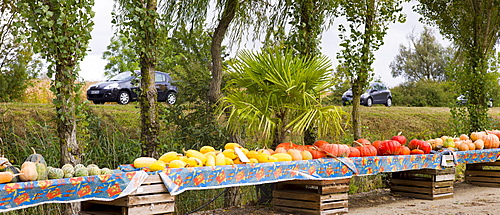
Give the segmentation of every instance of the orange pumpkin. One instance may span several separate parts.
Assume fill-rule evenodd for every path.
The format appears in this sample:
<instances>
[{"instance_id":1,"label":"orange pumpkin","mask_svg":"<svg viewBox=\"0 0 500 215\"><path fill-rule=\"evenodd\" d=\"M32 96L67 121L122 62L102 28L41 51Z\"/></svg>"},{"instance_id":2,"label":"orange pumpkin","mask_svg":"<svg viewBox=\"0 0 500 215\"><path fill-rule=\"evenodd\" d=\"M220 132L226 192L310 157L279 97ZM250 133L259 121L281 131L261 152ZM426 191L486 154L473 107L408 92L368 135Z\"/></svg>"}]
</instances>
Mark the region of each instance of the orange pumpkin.
<instances>
[{"instance_id":1,"label":"orange pumpkin","mask_svg":"<svg viewBox=\"0 0 500 215\"><path fill-rule=\"evenodd\" d=\"M349 157L361 157L359 149L355 147L350 147L350 152L348 156Z\"/></svg>"},{"instance_id":2,"label":"orange pumpkin","mask_svg":"<svg viewBox=\"0 0 500 215\"><path fill-rule=\"evenodd\" d=\"M19 175L19 176L22 181L34 181L37 179L38 175L36 168L36 164L33 162L27 161L23 163L21 167L21 173L23 174Z\"/></svg>"},{"instance_id":3,"label":"orange pumpkin","mask_svg":"<svg viewBox=\"0 0 500 215\"><path fill-rule=\"evenodd\" d=\"M470 136L470 138L472 141L476 141L477 140L482 139L483 136L486 135L486 132L472 132Z\"/></svg>"},{"instance_id":4,"label":"orange pumpkin","mask_svg":"<svg viewBox=\"0 0 500 215\"><path fill-rule=\"evenodd\" d=\"M292 160L296 161L301 160L303 160L302 156L299 150L293 149L289 149L287 153L292 156Z\"/></svg>"},{"instance_id":5,"label":"orange pumpkin","mask_svg":"<svg viewBox=\"0 0 500 215\"><path fill-rule=\"evenodd\" d=\"M284 147L280 147L276 148L276 149L274 153L287 153L288 150Z\"/></svg>"},{"instance_id":6,"label":"orange pumpkin","mask_svg":"<svg viewBox=\"0 0 500 215\"><path fill-rule=\"evenodd\" d=\"M484 148L487 149L494 148L498 148L500 144L500 140L499 140L498 136L497 136L493 134L485 134L482 138L482 139L484 142Z\"/></svg>"},{"instance_id":7,"label":"orange pumpkin","mask_svg":"<svg viewBox=\"0 0 500 215\"><path fill-rule=\"evenodd\" d=\"M476 150L480 150L484 149L484 141L481 139L477 139L479 140L474 141L474 143Z\"/></svg>"},{"instance_id":8,"label":"orange pumpkin","mask_svg":"<svg viewBox=\"0 0 500 215\"><path fill-rule=\"evenodd\" d=\"M409 148L407 146L403 146L402 145L401 150L399 155L410 155L410 151L411 152Z\"/></svg>"},{"instance_id":9,"label":"orange pumpkin","mask_svg":"<svg viewBox=\"0 0 500 215\"><path fill-rule=\"evenodd\" d=\"M313 145L319 148L321 148L321 146L325 144L329 144L329 143L323 140L317 140Z\"/></svg>"},{"instance_id":10,"label":"orange pumpkin","mask_svg":"<svg viewBox=\"0 0 500 215\"><path fill-rule=\"evenodd\" d=\"M468 151L469 149L469 145L467 143L463 143L461 144L457 147L459 151Z\"/></svg>"},{"instance_id":11,"label":"orange pumpkin","mask_svg":"<svg viewBox=\"0 0 500 215\"><path fill-rule=\"evenodd\" d=\"M322 151L320 151L317 147L313 146L309 146L307 149L307 151L309 151L314 159L316 159L323 158L327 156L326 152Z\"/></svg>"},{"instance_id":12,"label":"orange pumpkin","mask_svg":"<svg viewBox=\"0 0 500 215\"><path fill-rule=\"evenodd\" d=\"M465 134L462 134L459 136L460 140L469 140L469 136Z\"/></svg>"}]
</instances>

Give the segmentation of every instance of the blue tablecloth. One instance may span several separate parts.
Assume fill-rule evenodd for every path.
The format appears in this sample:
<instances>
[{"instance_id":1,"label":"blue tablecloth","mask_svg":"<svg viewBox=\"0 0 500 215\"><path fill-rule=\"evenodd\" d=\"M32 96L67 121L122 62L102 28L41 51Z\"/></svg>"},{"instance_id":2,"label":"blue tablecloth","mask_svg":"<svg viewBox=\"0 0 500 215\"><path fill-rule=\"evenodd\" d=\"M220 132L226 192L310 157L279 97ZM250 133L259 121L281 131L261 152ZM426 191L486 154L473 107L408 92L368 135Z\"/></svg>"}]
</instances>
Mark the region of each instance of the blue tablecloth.
<instances>
[{"instance_id":1,"label":"blue tablecloth","mask_svg":"<svg viewBox=\"0 0 500 215\"><path fill-rule=\"evenodd\" d=\"M446 167L441 166L442 158L443 154L425 154L421 155L389 156L353 157L355 158L326 158L303 161L231 165L211 167L181 168L172 169L168 168L159 173L169 191L173 195L177 195L187 190L208 189L268 183L290 180L321 180L336 179L350 177L354 175L371 175L383 172L394 172L421 169L441 169ZM500 149L488 149L486 150L475 150L471 151L455 152L455 163L480 163L496 161L500 153ZM130 165L123 165L119 167L126 171L135 171Z\"/></svg>"},{"instance_id":2,"label":"blue tablecloth","mask_svg":"<svg viewBox=\"0 0 500 215\"><path fill-rule=\"evenodd\" d=\"M47 203L64 203L77 202L89 200L93 200L110 201L127 195L136 190L140 185L147 178L148 174L143 171L135 171L133 172L117 172L113 174L102 175L96 176L78 177L59 179L24 182L0 184L0 212L4 212Z\"/></svg>"}]
</instances>

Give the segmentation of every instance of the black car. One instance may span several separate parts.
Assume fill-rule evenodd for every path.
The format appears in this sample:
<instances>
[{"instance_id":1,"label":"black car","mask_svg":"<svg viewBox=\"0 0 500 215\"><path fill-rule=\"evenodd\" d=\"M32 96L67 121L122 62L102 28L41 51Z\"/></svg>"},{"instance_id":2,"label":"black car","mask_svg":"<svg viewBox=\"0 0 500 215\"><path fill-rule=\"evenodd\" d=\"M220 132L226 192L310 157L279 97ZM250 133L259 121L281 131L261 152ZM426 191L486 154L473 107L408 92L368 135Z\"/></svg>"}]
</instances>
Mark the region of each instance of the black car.
<instances>
[{"instance_id":1,"label":"black car","mask_svg":"<svg viewBox=\"0 0 500 215\"><path fill-rule=\"evenodd\" d=\"M377 82L373 82L372 84L371 82L369 87L365 92L365 93L361 95L360 102L361 105L364 105L369 107L373 105L374 104L383 104L388 107L392 105L392 95L390 91L384 84ZM344 106L352 103L353 96L352 93L351 89L348 89L342 96L342 103Z\"/></svg>"},{"instance_id":2,"label":"black car","mask_svg":"<svg viewBox=\"0 0 500 215\"><path fill-rule=\"evenodd\" d=\"M119 104L128 104L129 102L138 100L139 84L140 78L136 77L132 72L123 72L109 79L109 80L91 85L87 91L87 99L95 104L103 104L106 102L116 102ZM169 74L156 71L155 74L155 84L158 95L157 100L161 102L165 101L169 104L174 104L177 99L177 87L172 85L172 80ZM136 74L140 75L140 71L135 71Z\"/></svg>"},{"instance_id":3,"label":"black car","mask_svg":"<svg viewBox=\"0 0 500 215\"><path fill-rule=\"evenodd\" d=\"M456 103L459 105L465 105L468 101L468 97L467 99L465 95L462 94L455 99L457 99ZM493 107L493 99L491 98L489 98L487 105L489 108Z\"/></svg>"}]
</instances>

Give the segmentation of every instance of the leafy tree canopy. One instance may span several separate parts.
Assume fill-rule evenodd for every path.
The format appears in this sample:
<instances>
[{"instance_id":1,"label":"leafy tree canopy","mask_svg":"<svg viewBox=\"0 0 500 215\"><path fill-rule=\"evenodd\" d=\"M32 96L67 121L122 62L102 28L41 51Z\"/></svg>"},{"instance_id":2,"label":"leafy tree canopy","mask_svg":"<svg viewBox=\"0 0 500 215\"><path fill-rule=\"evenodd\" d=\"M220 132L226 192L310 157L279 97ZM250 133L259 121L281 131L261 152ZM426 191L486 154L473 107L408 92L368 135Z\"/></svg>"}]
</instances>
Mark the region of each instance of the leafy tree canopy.
<instances>
[{"instance_id":1,"label":"leafy tree canopy","mask_svg":"<svg viewBox=\"0 0 500 215\"><path fill-rule=\"evenodd\" d=\"M438 81L442 81L446 80L448 75L446 69L450 60L455 53L451 47L447 48L443 47L436 39L431 29L425 26L424 28L419 37L418 37L412 33L408 36L408 46L401 44L399 48L399 53L390 64L392 77L403 77L408 81L431 80Z\"/></svg>"}]
</instances>

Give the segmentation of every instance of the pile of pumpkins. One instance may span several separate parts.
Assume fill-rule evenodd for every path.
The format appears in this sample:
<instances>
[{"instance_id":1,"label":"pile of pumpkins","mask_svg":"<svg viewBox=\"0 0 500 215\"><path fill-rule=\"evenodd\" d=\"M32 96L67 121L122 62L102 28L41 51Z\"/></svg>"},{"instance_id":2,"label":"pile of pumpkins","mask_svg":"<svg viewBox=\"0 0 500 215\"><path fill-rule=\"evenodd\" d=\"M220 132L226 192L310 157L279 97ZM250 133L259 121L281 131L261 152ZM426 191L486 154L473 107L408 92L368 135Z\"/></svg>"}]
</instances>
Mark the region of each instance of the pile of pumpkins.
<instances>
[{"instance_id":1,"label":"pile of pumpkins","mask_svg":"<svg viewBox=\"0 0 500 215\"><path fill-rule=\"evenodd\" d=\"M43 156L39 154L32 148L33 154L29 155L21 166L21 170L13 166L8 159L3 156L0 157L0 184L5 183L24 182L42 180L67 178L94 175L113 174L114 172L108 168L100 168L94 164L89 164L87 167L82 164L78 164L74 166L71 164L66 164L59 168L48 166Z\"/></svg>"},{"instance_id":2,"label":"pile of pumpkins","mask_svg":"<svg viewBox=\"0 0 500 215\"><path fill-rule=\"evenodd\" d=\"M223 150L216 150L210 146L204 146L197 150L191 149L186 151L182 154L172 151L164 154L158 159L150 157L139 157L134 160L133 165L136 168L141 168L147 171L158 171L168 168L176 168L229 165L235 164L262 163L284 161L291 161L317 159L327 157L356 157L400 155L431 154L445 149L455 151L476 150L492 148L498 148L500 143L500 130L491 130L493 131L474 132L470 135L463 134L458 137L451 137L445 136L425 141L416 139L408 141L401 133L392 137L390 140L379 140L372 142L366 139L359 139L353 142L353 145L330 143L322 140L318 140L312 145L300 145L289 142L280 144L274 149L269 149L249 150L236 143L227 143Z\"/></svg>"},{"instance_id":3,"label":"pile of pumpkins","mask_svg":"<svg viewBox=\"0 0 500 215\"><path fill-rule=\"evenodd\" d=\"M167 152L157 159L150 157L140 157L135 159L133 163L134 167L154 172L168 168L200 167L205 166L217 166L238 164L261 163L300 160L309 160L315 158L311 152L306 150L292 149L285 149L285 145L296 145L292 143L282 143L276 150L270 149L266 149L250 150L236 143L226 143L223 150L217 150L211 146L203 146L198 150L190 149L181 154L174 151Z\"/></svg>"},{"instance_id":4,"label":"pile of pumpkins","mask_svg":"<svg viewBox=\"0 0 500 215\"><path fill-rule=\"evenodd\" d=\"M485 130L487 131L473 132L470 135L462 134L458 137L453 138L445 136L438 138L427 140L432 146L433 150L437 150L435 151L446 149L458 151L478 150L485 149L500 148L500 130Z\"/></svg>"}]
</instances>

